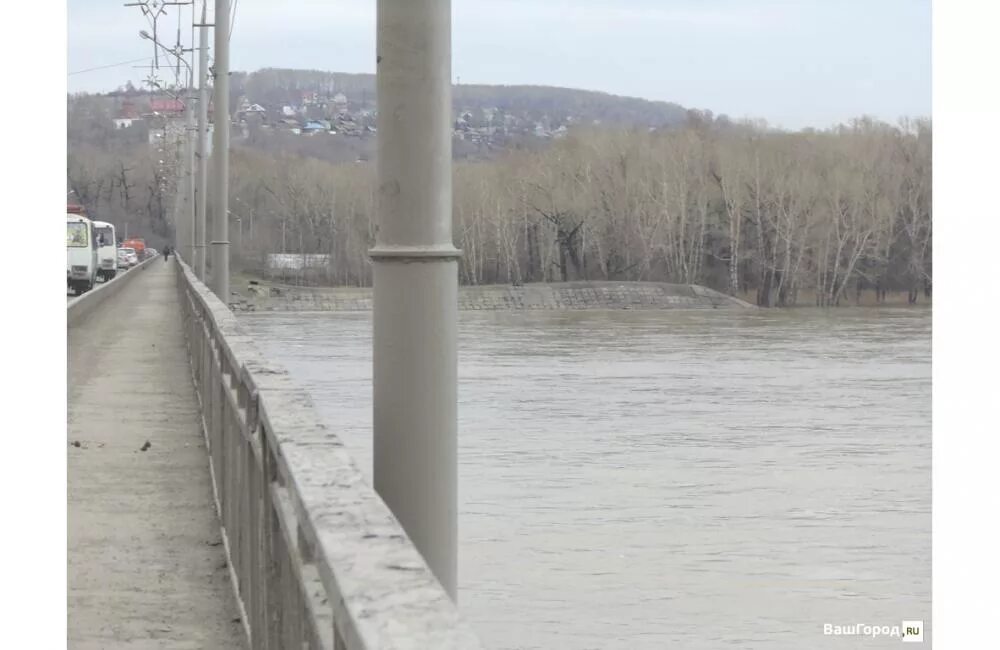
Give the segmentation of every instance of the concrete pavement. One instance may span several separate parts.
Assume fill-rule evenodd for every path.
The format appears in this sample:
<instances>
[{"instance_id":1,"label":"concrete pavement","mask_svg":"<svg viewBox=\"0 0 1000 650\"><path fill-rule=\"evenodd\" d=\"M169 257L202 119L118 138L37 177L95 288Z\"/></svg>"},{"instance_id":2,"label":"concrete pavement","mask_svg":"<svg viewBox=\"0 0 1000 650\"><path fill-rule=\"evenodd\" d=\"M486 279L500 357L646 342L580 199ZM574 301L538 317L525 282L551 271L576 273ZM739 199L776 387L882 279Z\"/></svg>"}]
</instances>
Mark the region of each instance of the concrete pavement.
<instances>
[{"instance_id":1,"label":"concrete pavement","mask_svg":"<svg viewBox=\"0 0 1000 650\"><path fill-rule=\"evenodd\" d=\"M231 588L211 491L207 458L183 336L174 261L153 265L68 334L68 648L93 650L114 648L233 649L244 647L243 630Z\"/></svg>"},{"instance_id":2,"label":"concrete pavement","mask_svg":"<svg viewBox=\"0 0 1000 650\"><path fill-rule=\"evenodd\" d=\"M75 298L79 297L72 292L68 287L66 291L67 302L71 301ZM118 268L118 272L116 277L119 277L129 270L129 269ZM104 280L98 277L94 289L104 284Z\"/></svg>"}]
</instances>

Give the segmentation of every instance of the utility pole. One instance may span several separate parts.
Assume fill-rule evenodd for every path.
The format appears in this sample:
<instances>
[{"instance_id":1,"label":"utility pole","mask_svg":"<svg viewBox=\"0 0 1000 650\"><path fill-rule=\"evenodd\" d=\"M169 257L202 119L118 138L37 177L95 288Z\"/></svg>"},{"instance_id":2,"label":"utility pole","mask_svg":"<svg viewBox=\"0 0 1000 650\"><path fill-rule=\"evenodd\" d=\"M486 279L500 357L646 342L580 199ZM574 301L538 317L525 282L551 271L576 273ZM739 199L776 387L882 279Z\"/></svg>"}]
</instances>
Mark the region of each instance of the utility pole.
<instances>
[{"instance_id":1,"label":"utility pole","mask_svg":"<svg viewBox=\"0 0 1000 650\"><path fill-rule=\"evenodd\" d=\"M228 229L228 177L230 121L229 112L229 22L230 0L215 0L215 24L214 133L213 146L215 197L213 213L212 269L212 289L224 304L229 304L229 252Z\"/></svg>"},{"instance_id":2,"label":"utility pole","mask_svg":"<svg viewBox=\"0 0 1000 650\"><path fill-rule=\"evenodd\" d=\"M457 557L457 296L459 251L454 247L452 235L451 90L451 0L377 0L378 209L375 247L369 253L373 263L374 291L373 308L374 484L451 598L456 599Z\"/></svg>"},{"instance_id":3,"label":"utility pole","mask_svg":"<svg viewBox=\"0 0 1000 650\"><path fill-rule=\"evenodd\" d=\"M194 46L193 41L190 49L184 49L181 40L181 23L182 12L179 11L176 49L177 53L177 72L180 73L181 53L188 52L192 53L191 66L184 61L187 71L184 106L185 110L185 139L186 195L185 200L187 208L186 218L187 222L185 241L181 249L185 251L184 256L188 263L192 263L195 247L196 219L195 114L194 116L195 105L193 61ZM194 0L190 1L192 15L192 25L194 21Z\"/></svg>"},{"instance_id":4,"label":"utility pole","mask_svg":"<svg viewBox=\"0 0 1000 650\"><path fill-rule=\"evenodd\" d=\"M188 247L185 256L187 263L193 263L197 242L196 175L194 104L194 79L193 70L189 69L188 73L187 96L185 104L185 129L186 139L185 146L187 174L187 198L189 231L185 243Z\"/></svg>"},{"instance_id":5,"label":"utility pole","mask_svg":"<svg viewBox=\"0 0 1000 650\"><path fill-rule=\"evenodd\" d=\"M194 264L196 275L202 282L206 282L206 228L208 173L207 135L208 121L208 47L207 0L203 0L201 22L199 26L199 60L198 133L196 211Z\"/></svg>"},{"instance_id":6,"label":"utility pole","mask_svg":"<svg viewBox=\"0 0 1000 650\"><path fill-rule=\"evenodd\" d=\"M139 0L124 4L128 7L138 6L148 21L153 31L152 36L144 30L140 31L140 37L152 41L154 56L147 81L151 89L161 87L157 81L155 71L159 69L158 48L162 48L176 58L174 92L164 91L173 98L182 103L184 112L184 138L168 138L169 132L167 118L165 118L161 154L165 158L173 158L173 181L171 189L175 195L172 223L174 231L174 245L188 257L194 256L196 211L195 196L193 125L193 70L181 56L185 51L181 39L182 9L178 9L178 22L175 46L171 50L158 41L158 19L165 15L167 6L181 7L191 5L193 17L194 0ZM185 93L180 90L181 62L188 68ZM180 173L182 166L187 169L185 174Z\"/></svg>"},{"instance_id":7,"label":"utility pole","mask_svg":"<svg viewBox=\"0 0 1000 650\"><path fill-rule=\"evenodd\" d=\"M166 14L166 6L176 3L166 2L153 2L151 7L149 0L139 0L135 2L125 3L123 6L127 7L138 6L149 22L152 29L152 39L155 43L158 37L158 20L161 16ZM158 56L158 51L154 48L154 64L156 69L159 69Z\"/></svg>"}]
</instances>

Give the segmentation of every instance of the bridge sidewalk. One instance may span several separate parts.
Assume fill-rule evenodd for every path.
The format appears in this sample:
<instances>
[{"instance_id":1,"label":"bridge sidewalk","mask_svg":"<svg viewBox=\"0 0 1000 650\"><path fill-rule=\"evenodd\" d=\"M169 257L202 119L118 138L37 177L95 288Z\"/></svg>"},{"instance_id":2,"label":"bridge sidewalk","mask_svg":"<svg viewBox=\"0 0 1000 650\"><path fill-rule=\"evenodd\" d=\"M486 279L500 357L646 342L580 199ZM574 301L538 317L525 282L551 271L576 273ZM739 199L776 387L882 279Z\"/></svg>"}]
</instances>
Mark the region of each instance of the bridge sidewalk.
<instances>
[{"instance_id":1,"label":"bridge sidewalk","mask_svg":"<svg viewBox=\"0 0 1000 650\"><path fill-rule=\"evenodd\" d=\"M75 649L121 648L226 649L244 647L243 630L231 588L211 491L206 451L187 357L178 298L174 262L154 262L126 286L103 307L69 332L68 435L68 647Z\"/></svg>"}]
</instances>

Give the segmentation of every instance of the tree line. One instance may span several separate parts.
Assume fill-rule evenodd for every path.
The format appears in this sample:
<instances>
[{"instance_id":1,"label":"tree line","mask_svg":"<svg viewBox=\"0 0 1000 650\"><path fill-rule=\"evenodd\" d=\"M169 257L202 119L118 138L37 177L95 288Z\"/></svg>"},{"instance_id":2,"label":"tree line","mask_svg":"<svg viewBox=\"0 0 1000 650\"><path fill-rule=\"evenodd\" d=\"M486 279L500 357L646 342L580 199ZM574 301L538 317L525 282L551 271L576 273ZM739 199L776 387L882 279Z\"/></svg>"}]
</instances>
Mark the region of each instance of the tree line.
<instances>
[{"instance_id":1,"label":"tree line","mask_svg":"<svg viewBox=\"0 0 1000 650\"><path fill-rule=\"evenodd\" d=\"M577 127L545 147L508 151L486 162L455 162L453 219L456 245L463 250L459 277L463 284L554 282L577 280L655 281L700 284L733 294L748 295L763 307L803 304L834 305L865 289L884 301L887 292L906 291L911 303L930 291L932 272L931 164L931 121L905 119L894 125L862 118L829 130L788 132L770 130L764 123L731 123L691 110L684 126L655 130L645 128ZM338 164L311 157L235 145L231 156L230 202L234 268L264 271L268 253L329 254L326 283L364 287L372 282L367 252L374 242L376 179L372 161ZM69 102L68 190L95 215L155 241L176 238L171 221L178 182L171 160L177 152L149 145L143 131L113 130L106 108L96 98L80 97Z\"/></svg>"},{"instance_id":2,"label":"tree line","mask_svg":"<svg viewBox=\"0 0 1000 650\"><path fill-rule=\"evenodd\" d=\"M84 205L92 218L115 223L119 237L127 235L144 237L149 245L160 248L173 237L171 211L177 183L172 172L175 152L161 145L150 145L148 126L140 124L127 129L116 129L113 122L114 100L106 97L82 94L69 97L67 108L67 202Z\"/></svg>"},{"instance_id":3,"label":"tree line","mask_svg":"<svg viewBox=\"0 0 1000 650\"><path fill-rule=\"evenodd\" d=\"M454 168L454 228L456 243L463 251L459 275L463 284L550 282L577 280L657 281L705 285L734 294L751 294L762 307L802 304L836 305L852 291L872 290L881 302L888 291L906 291L912 303L931 288L931 123L926 120L904 120L895 126L864 118L827 131L775 132L755 123L719 128L717 123L692 119L685 127L658 131L599 129L577 130L543 150L510 152L490 162L457 162ZM261 267L270 252L330 254L329 282L363 287L372 281L365 251L372 245L376 206L374 165L367 163L336 165L313 159L235 149L231 166L233 210L241 210L241 264Z\"/></svg>"}]
</instances>

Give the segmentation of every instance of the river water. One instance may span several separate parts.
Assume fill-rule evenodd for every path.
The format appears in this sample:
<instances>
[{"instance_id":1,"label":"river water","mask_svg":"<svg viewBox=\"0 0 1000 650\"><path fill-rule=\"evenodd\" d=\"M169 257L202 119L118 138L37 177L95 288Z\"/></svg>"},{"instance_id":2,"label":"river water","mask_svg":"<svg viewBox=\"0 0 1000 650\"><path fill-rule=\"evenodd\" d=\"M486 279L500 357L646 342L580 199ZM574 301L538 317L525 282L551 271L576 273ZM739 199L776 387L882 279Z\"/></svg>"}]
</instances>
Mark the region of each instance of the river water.
<instances>
[{"instance_id":1,"label":"river water","mask_svg":"<svg viewBox=\"0 0 1000 650\"><path fill-rule=\"evenodd\" d=\"M900 639L854 639L823 635L824 625L899 625L902 620L930 621L931 500L931 317L929 309L843 309L830 310L547 312L462 312L460 332L460 608L489 649L827 648L896 647ZM371 314L325 313L241 316L265 353L284 364L313 396L324 419L342 438L371 480Z\"/></svg>"}]
</instances>

